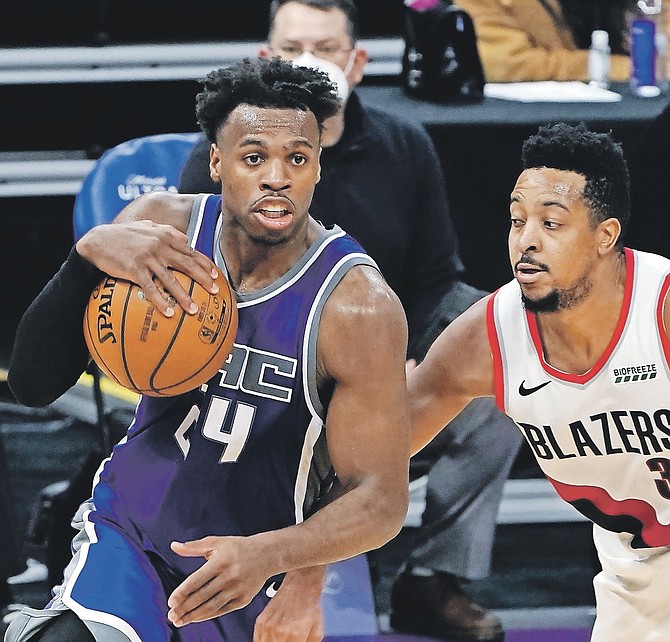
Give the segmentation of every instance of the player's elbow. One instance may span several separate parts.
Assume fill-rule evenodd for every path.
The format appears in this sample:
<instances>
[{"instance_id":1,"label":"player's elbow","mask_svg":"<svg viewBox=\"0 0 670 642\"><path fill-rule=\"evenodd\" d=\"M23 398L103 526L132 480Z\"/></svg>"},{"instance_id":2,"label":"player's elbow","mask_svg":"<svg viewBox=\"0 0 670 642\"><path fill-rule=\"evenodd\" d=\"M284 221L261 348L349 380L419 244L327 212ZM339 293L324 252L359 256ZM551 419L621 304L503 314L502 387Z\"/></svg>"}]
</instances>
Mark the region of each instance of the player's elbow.
<instances>
[{"instance_id":1,"label":"player's elbow","mask_svg":"<svg viewBox=\"0 0 670 642\"><path fill-rule=\"evenodd\" d=\"M34 408L42 408L50 403L55 399L51 395L49 390L42 386L35 385L34 379L31 375L30 371L24 372L17 366L10 366L7 376L7 384L15 400L21 405Z\"/></svg>"},{"instance_id":2,"label":"player's elbow","mask_svg":"<svg viewBox=\"0 0 670 642\"><path fill-rule=\"evenodd\" d=\"M34 408L39 408L47 406L52 400L38 390L36 390L34 386L23 386L13 382L11 376L8 376L8 384L11 392L15 400L21 405Z\"/></svg>"},{"instance_id":3,"label":"player's elbow","mask_svg":"<svg viewBox=\"0 0 670 642\"><path fill-rule=\"evenodd\" d=\"M409 496L407 484L399 485L394 484L392 489L386 487L381 494L371 500L370 509L367 513L370 524L376 524L375 541L371 548L379 548L395 537L400 531L404 524L407 515Z\"/></svg>"}]
</instances>

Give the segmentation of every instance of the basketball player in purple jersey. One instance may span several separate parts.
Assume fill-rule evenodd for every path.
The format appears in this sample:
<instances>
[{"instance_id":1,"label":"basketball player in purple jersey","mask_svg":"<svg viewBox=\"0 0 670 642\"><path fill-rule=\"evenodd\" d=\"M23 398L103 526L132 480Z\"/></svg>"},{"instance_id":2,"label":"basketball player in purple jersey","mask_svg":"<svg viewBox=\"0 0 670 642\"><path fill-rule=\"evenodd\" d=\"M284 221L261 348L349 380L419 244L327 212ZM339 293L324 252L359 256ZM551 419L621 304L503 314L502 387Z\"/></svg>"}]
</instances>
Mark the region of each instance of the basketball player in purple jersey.
<instances>
[{"instance_id":1,"label":"basketball player in purple jersey","mask_svg":"<svg viewBox=\"0 0 670 642\"><path fill-rule=\"evenodd\" d=\"M583 124L574 128L563 124L542 128L523 145L523 169L511 194L509 251L515 279L468 310L442 333L424 360L408 377L413 451L420 449L474 396L494 396L500 408L517 422L548 479L564 499L594 522L594 539L603 570L594 578L597 612L592 642L657 642L670 639L670 452L670 260L623 247L621 240L629 214L628 172L621 148L606 134L591 133Z\"/></svg>"},{"instance_id":2,"label":"basketball player in purple jersey","mask_svg":"<svg viewBox=\"0 0 670 642\"><path fill-rule=\"evenodd\" d=\"M88 294L103 272L137 282L163 313L172 314L175 299L188 311L192 302L167 268L181 270L213 289L213 274L222 269L237 293L239 326L234 349L219 373L200 389L172 398L142 398L127 434L100 469L91 498L77 512L73 559L46 610L25 610L7 633L8 642L54 640L112 642L205 642L277 639L271 626L254 631L255 623L286 572L325 565L382 545L398 532L406 515L408 472L408 416L405 385L406 323L399 301L360 246L339 228L326 229L307 214L319 171L321 124L337 110L337 99L325 74L277 60L258 60L210 73L197 100L197 118L212 140L211 171L223 185L224 196L153 194L128 206L111 225L99 225L78 241L65 264L34 302L19 326L8 379L19 402L43 406L73 385L88 362L80 323ZM337 475L342 490L336 498L318 507ZM314 630L302 639L319 640L323 632ZM316 603L321 586L312 591ZM299 580L309 582L309 570Z\"/></svg>"}]
</instances>

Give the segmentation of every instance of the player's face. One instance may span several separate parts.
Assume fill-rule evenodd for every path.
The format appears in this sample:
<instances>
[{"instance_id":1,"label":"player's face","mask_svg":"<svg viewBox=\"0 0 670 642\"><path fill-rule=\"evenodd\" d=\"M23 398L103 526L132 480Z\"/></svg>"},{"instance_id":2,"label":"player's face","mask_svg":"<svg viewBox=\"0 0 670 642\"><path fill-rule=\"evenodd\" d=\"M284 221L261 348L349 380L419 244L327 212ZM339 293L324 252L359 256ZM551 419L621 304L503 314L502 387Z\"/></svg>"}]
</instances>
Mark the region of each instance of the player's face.
<instances>
[{"instance_id":1,"label":"player's face","mask_svg":"<svg viewBox=\"0 0 670 642\"><path fill-rule=\"evenodd\" d=\"M315 186L320 177L320 142L318 125L314 114L296 109L263 108L247 105L239 105L219 129L216 145L212 146L210 172L220 180L222 185L224 217L228 225L239 227L250 238L256 242L273 245L287 241L306 229L308 220L308 210Z\"/></svg>"},{"instance_id":2,"label":"player's face","mask_svg":"<svg viewBox=\"0 0 670 642\"><path fill-rule=\"evenodd\" d=\"M587 296L591 288L591 273L598 255L599 227L594 227L589 216L589 208L583 197L585 178L580 174L548 168L536 168L522 171L511 195L511 227L509 235L509 253L514 275L520 285L526 309L535 312L549 312L573 307Z\"/></svg>"}]
</instances>

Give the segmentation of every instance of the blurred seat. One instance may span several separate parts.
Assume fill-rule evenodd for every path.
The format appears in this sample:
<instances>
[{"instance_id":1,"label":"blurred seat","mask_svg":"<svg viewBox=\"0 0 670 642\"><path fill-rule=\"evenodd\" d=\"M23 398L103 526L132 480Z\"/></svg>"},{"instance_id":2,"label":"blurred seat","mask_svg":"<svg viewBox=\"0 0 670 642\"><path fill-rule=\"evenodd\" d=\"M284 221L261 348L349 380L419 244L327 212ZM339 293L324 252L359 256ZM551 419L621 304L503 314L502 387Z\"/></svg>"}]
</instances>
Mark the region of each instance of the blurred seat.
<instances>
[{"instance_id":1,"label":"blurred seat","mask_svg":"<svg viewBox=\"0 0 670 642\"><path fill-rule=\"evenodd\" d=\"M75 201L73 212L74 237L76 241L93 226L110 222L123 207L142 194L153 191L176 191L181 168L199 136L197 133L167 133L136 138L122 143L106 151L97 161L85 179Z\"/></svg>"}]
</instances>

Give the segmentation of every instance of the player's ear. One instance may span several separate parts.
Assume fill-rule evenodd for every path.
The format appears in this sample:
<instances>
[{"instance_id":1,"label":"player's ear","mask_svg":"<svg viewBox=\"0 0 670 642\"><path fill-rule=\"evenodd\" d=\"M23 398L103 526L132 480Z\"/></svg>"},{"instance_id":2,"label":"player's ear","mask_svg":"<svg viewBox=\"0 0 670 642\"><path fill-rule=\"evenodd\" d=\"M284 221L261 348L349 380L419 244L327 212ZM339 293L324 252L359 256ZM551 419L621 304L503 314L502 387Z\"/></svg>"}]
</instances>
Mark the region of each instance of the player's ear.
<instances>
[{"instance_id":1,"label":"player's ear","mask_svg":"<svg viewBox=\"0 0 670 642\"><path fill-rule=\"evenodd\" d=\"M619 220L612 217L601 222L598 226L599 237L598 240L598 251L601 256L606 255L614 249L618 241L621 234L621 224Z\"/></svg>"},{"instance_id":2,"label":"player's ear","mask_svg":"<svg viewBox=\"0 0 670 642\"><path fill-rule=\"evenodd\" d=\"M219 150L216 144L212 143L210 147L210 161L209 165L210 177L214 182L221 182L221 179L219 171L220 170L221 162Z\"/></svg>"}]
</instances>

